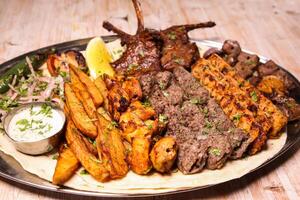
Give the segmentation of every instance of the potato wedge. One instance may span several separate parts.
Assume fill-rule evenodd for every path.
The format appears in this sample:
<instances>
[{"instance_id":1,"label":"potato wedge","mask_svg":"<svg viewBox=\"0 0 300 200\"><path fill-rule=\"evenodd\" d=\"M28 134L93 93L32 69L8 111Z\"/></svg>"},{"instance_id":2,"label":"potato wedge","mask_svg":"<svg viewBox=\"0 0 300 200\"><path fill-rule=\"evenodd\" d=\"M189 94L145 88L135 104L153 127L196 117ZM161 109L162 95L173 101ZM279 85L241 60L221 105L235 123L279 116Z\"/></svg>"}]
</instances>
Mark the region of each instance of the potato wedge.
<instances>
[{"instance_id":1,"label":"potato wedge","mask_svg":"<svg viewBox=\"0 0 300 200\"><path fill-rule=\"evenodd\" d=\"M93 81L89 78L87 74L86 74L82 71L75 67L74 65L70 64L70 68L74 71L79 78L81 82L85 85L97 109L103 102L103 98L100 92Z\"/></svg>"},{"instance_id":2,"label":"potato wedge","mask_svg":"<svg viewBox=\"0 0 300 200\"><path fill-rule=\"evenodd\" d=\"M97 180L103 182L108 181L110 177L109 171L106 168L104 164L101 159L97 159L92 153L90 153L84 142L80 133L77 129L74 124L71 120L69 120L67 126L66 134L66 138L67 142L70 147L70 148L82 165L89 173L92 176Z\"/></svg>"},{"instance_id":3,"label":"potato wedge","mask_svg":"<svg viewBox=\"0 0 300 200\"><path fill-rule=\"evenodd\" d=\"M83 83L80 80L73 70L71 68L70 73L71 83L71 87L73 90L76 96L81 102L86 112L91 119L97 119L97 114L96 108L92 99L87 89Z\"/></svg>"},{"instance_id":4,"label":"potato wedge","mask_svg":"<svg viewBox=\"0 0 300 200\"><path fill-rule=\"evenodd\" d=\"M115 127L115 123L106 119L101 115L99 113L99 131L97 139L96 138L99 153L99 157L101 156L111 161L111 176L114 178L119 178L124 177L127 173L129 169L127 164L126 161L126 152L121 137L120 130Z\"/></svg>"},{"instance_id":5,"label":"potato wedge","mask_svg":"<svg viewBox=\"0 0 300 200\"><path fill-rule=\"evenodd\" d=\"M152 167L151 162L149 157L150 149L150 142L149 138L141 137L135 137L132 142L132 149L130 153L129 154L129 159L128 159L132 170L136 173L141 175L145 175L146 174L150 171Z\"/></svg>"},{"instance_id":6,"label":"potato wedge","mask_svg":"<svg viewBox=\"0 0 300 200\"><path fill-rule=\"evenodd\" d=\"M88 116L83 107L81 103L68 83L65 83L65 92L66 102L69 110L69 114L71 118L74 122L77 128L84 134L93 139L97 137L97 128L94 124L93 122Z\"/></svg>"},{"instance_id":7,"label":"potato wedge","mask_svg":"<svg viewBox=\"0 0 300 200\"><path fill-rule=\"evenodd\" d=\"M96 86L100 92L103 98L103 107L107 110L108 110L109 102L108 97L107 99L108 94L108 90L104 81L100 75L94 82Z\"/></svg>"},{"instance_id":8,"label":"potato wedge","mask_svg":"<svg viewBox=\"0 0 300 200\"><path fill-rule=\"evenodd\" d=\"M78 168L80 167L80 163L79 161L71 150L70 148L65 145L62 145L60 149L59 154L56 165L54 174L52 179L52 183L57 185L61 185L71 178L75 173Z\"/></svg>"},{"instance_id":9,"label":"potato wedge","mask_svg":"<svg viewBox=\"0 0 300 200\"><path fill-rule=\"evenodd\" d=\"M97 157L98 156L98 152L96 147L95 142L94 143L91 139L84 136L82 138L86 146L90 153L91 153L95 156Z\"/></svg>"}]
</instances>

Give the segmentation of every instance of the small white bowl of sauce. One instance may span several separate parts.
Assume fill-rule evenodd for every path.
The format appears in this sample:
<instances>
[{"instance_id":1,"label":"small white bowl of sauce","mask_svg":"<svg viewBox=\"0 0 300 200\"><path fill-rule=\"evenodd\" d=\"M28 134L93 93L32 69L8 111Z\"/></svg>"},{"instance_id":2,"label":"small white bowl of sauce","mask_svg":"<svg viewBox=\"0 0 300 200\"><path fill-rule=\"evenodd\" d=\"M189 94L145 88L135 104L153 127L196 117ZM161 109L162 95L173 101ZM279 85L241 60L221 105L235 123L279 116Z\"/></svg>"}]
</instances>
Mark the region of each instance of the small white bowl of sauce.
<instances>
[{"instance_id":1,"label":"small white bowl of sauce","mask_svg":"<svg viewBox=\"0 0 300 200\"><path fill-rule=\"evenodd\" d=\"M6 116L3 121L4 125L4 129L7 135L13 143L16 149L21 152L32 155L37 155L49 152L50 151L57 146L60 140L60 136L63 130L66 119L64 111L54 104L46 102L32 102L34 103L24 104L10 111Z\"/></svg>"}]
</instances>

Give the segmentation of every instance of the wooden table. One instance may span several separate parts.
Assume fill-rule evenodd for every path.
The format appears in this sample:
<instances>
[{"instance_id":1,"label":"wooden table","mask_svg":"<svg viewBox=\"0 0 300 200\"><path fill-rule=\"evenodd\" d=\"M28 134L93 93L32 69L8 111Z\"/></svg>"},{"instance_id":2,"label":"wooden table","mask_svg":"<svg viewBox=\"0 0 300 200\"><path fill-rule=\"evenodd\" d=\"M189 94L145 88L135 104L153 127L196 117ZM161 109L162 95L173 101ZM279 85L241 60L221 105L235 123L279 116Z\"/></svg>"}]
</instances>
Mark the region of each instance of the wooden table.
<instances>
[{"instance_id":1,"label":"wooden table","mask_svg":"<svg viewBox=\"0 0 300 200\"><path fill-rule=\"evenodd\" d=\"M190 35L195 38L208 39L222 42L226 39L237 39L243 47L260 54L271 58L292 72L296 77L300 78L300 61L298 53L300 52L300 0L249 0L245 1L219 0L204 1L190 0L147 1L143 0L142 5L146 27L160 29L174 24L190 23L209 20L214 20L217 24L216 28L193 31ZM0 63L26 52L52 44L99 35L106 35L110 34L101 27L102 21L108 19L123 30L134 33L136 29L136 20L132 5L128 0L108 0L104 1L76 0L71 1L47 0L0 0ZM257 172L240 179L208 189L176 195L152 198L155 199L198 199L202 198L223 199L300 199L300 151L297 151L300 146L299 142L295 148L270 165ZM0 178L0 199L11 200L20 199L24 200L29 199L92 199L52 193L30 188Z\"/></svg>"}]
</instances>

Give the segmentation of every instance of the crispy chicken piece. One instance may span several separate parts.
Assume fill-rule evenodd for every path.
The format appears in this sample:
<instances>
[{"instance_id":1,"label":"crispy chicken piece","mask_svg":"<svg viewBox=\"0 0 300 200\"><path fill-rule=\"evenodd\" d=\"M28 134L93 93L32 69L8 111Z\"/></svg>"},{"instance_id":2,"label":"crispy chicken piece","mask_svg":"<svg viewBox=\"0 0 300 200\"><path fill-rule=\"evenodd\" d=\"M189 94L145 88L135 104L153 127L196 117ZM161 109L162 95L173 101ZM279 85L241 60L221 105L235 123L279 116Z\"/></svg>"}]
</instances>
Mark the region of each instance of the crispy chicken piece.
<instances>
[{"instance_id":1,"label":"crispy chicken piece","mask_svg":"<svg viewBox=\"0 0 300 200\"><path fill-rule=\"evenodd\" d=\"M275 93L276 94L280 95L284 95L286 90L283 81L277 77L273 75L267 75L269 76L264 76L257 86L257 89L266 94L267 95L271 95Z\"/></svg>"},{"instance_id":2,"label":"crispy chicken piece","mask_svg":"<svg viewBox=\"0 0 300 200\"><path fill-rule=\"evenodd\" d=\"M163 68L169 70L178 67L190 68L193 63L199 59L199 52L197 47L195 43L190 41L188 36L188 32L195 29L202 28L206 28L215 26L215 23L210 21L205 23L191 24L185 25L173 26L164 30L160 32L160 36L163 41L162 55L161 59L161 63Z\"/></svg>"},{"instance_id":3,"label":"crispy chicken piece","mask_svg":"<svg viewBox=\"0 0 300 200\"><path fill-rule=\"evenodd\" d=\"M112 67L113 66L117 73L128 75L137 75L148 72L152 71L156 71L160 70L160 55L159 46L157 42L155 42L155 38L153 35L154 31L144 28L144 24L142 15L138 0L132 0L136 13L137 17L138 25L137 31L135 35L130 35L115 27L110 23L106 21L103 22L103 27L109 31L112 31L118 35L121 39L122 45L126 45L126 50L121 57L121 58L112 63Z\"/></svg>"},{"instance_id":4,"label":"crispy chicken piece","mask_svg":"<svg viewBox=\"0 0 300 200\"><path fill-rule=\"evenodd\" d=\"M175 160L176 160L178 147L174 138L172 137L164 137L156 142L150 153L150 158L154 168L158 171L162 173L165 173L170 172Z\"/></svg>"},{"instance_id":5,"label":"crispy chicken piece","mask_svg":"<svg viewBox=\"0 0 300 200\"><path fill-rule=\"evenodd\" d=\"M146 174L151 170L152 166L149 155L150 151L150 147L151 141L150 143L150 138L146 137L134 137L133 141L132 142L132 149L130 153L129 154L128 160L132 170L136 173L141 175L145 175Z\"/></svg>"},{"instance_id":6,"label":"crispy chicken piece","mask_svg":"<svg viewBox=\"0 0 300 200\"><path fill-rule=\"evenodd\" d=\"M142 93L140 85L137 79L133 77L129 77L124 80L122 79L124 78L117 77L113 79L106 77L105 81L108 89L108 96L107 94L108 102L108 110L111 114L114 120L119 121L119 120L121 113L125 112L129 106L130 102L141 99L142 97Z\"/></svg>"},{"instance_id":7,"label":"crispy chicken piece","mask_svg":"<svg viewBox=\"0 0 300 200\"><path fill-rule=\"evenodd\" d=\"M254 154L261 150L266 142L268 132L270 131L270 137L278 137L280 130L287 124L287 119L278 108L274 105L255 88L246 81L237 75L235 71L220 57L214 54L207 60L203 59L199 60L193 68L192 72L195 77L200 80L200 83L209 90L211 94L219 103L224 112L228 115L230 119L234 121L235 125L249 133L253 142L249 153ZM273 115L273 120L269 117Z\"/></svg>"}]
</instances>

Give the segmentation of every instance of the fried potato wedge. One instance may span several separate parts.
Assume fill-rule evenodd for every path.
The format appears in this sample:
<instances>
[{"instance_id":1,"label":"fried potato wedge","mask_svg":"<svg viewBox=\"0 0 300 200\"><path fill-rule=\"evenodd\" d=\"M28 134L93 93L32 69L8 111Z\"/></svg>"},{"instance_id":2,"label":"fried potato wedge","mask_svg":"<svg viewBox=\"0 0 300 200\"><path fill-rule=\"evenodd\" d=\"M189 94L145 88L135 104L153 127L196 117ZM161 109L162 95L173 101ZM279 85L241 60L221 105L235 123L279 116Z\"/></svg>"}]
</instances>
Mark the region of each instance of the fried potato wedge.
<instances>
[{"instance_id":1,"label":"fried potato wedge","mask_svg":"<svg viewBox=\"0 0 300 200\"><path fill-rule=\"evenodd\" d=\"M75 73L79 78L81 82L85 85L97 109L103 102L103 98L100 92L93 81L89 78L87 74L86 74L82 71L75 67L74 65L70 64L70 67Z\"/></svg>"},{"instance_id":2,"label":"fried potato wedge","mask_svg":"<svg viewBox=\"0 0 300 200\"><path fill-rule=\"evenodd\" d=\"M66 102L69 110L69 114L71 118L74 122L77 128L84 134L93 139L97 137L97 128L94 124L92 120L90 119L85 111L83 106L80 101L76 96L74 92L68 83L65 83L65 92Z\"/></svg>"},{"instance_id":3,"label":"fried potato wedge","mask_svg":"<svg viewBox=\"0 0 300 200\"><path fill-rule=\"evenodd\" d=\"M129 155L128 161L129 161L131 169L136 173L141 175L145 175L146 174L150 171L152 167L151 162L149 157L150 149L150 140L149 138L141 137L135 137L132 142L132 149Z\"/></svg>"},{"instance_id":4,"label":"fried potato wedge","mask_svg":"<svg viewBox=\"0 0 300 200\"><path fill-rule=\"evenodd\" d=\"M110 175L104 164L101 159L97 159L88 149L85 144L80 133L71 120L69 120L67 126L66 134L66 138L67 142L70 147L70 148L82 165L89 173L92 176L97 180L103 182L107 181L110 179Z\"/></svg>"},{"instance_id":5,"label":"fried potato wedge","mask_svg":"<svg viewBox=\"0 0 300 200\"><path fill-rule=\"evenodd\" d=\"M97 114L96 108L92 99L87 89L83 83L80 80L73 70L71 69L70 71L71 87L73 90L76 96L81 102L86 112L91 119L97 119Z\"/></svg>"},{"instance_id":6,"label":"fried potato wedge","mask_svg":"<svg viewBox=\"0 0 300 200\"><path fill-rule=\"evenodd\" d=\"M104 81L100 75L94 82L96 86L100 92L103 98L103 106L107 111L109 107L108 108L109 104L108 95L108 90Z\"/></svg>"},{"instance_id":7,"label":"fried potato wedge","mask_svg":"<svg viewBox=\"0 0 300 200\"><path fill-rule=\"evenodd\" d=\"M150 156L150 158L154 168L158 171L162 173L170 172L175 160L176 160L178 147L174 138L172 137L165 137L156 142L155 144L151 151Z\"/></svg>"},{"instance_id":8,"label":"fried potato wedge","mask_svg":"<svg viewBox=\"0 0 300 200\"><path fill-rule=\"evenodd\" d=\"M91 153L95 156L98 156L98 152L95 144L95 141L93 141L89 138L84 136L82 138L86 146L90 153Z\"/></svg>"},{"instance_id":9,"label":"fried potato wedge","mask_svg":"<svg viewBox=\"0 0 300 200\"><path fill-rule=\"evenodd\" d=\"M99 156L103 157L106 159L110 160L111 166L111 174L112 178L119 178L124 177L127 173L129 169L127 164L126 161L126 152L121 136L120 131L119 129L115 127L115 122L111 121L108 121L106 118L99 114L99 132L96 141L98 149Z\"/></svg>"},{"instance_id":10,"label":"fried potato wedge","mask_svg":"<svg viewBox=\"0 0 300 200\"><path fill-rule=\"evenodd\" d=\"M52 179L52 183L57 185L61 185L71 178L75 173L78 168L80 167L80 163L70 148L65 145L62 145L60 149L59 154L56 165L54 174Z\"/></svg>"}]
</instances>

